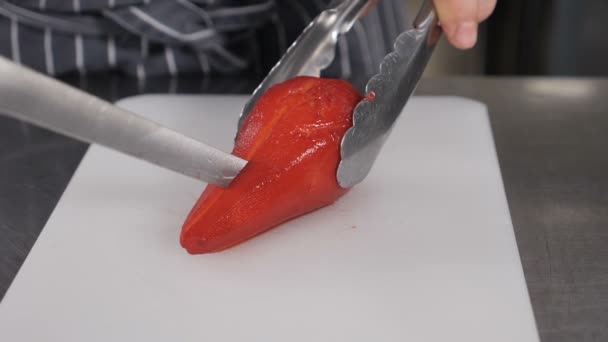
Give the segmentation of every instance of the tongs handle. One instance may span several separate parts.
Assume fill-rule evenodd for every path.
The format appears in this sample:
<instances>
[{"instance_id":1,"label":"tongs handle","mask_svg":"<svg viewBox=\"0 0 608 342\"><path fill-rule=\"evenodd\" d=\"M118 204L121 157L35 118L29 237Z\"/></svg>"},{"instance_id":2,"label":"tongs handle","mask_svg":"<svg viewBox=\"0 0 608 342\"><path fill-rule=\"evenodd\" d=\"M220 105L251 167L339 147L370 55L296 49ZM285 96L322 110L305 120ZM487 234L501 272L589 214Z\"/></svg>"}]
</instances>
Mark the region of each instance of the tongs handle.
<instances>
[{"instance_id":1,"label":"tongs handle","mask_svg":"<svg viewBox=\"0 0 608 342\"><path fill-rule=\"evenodd\" d=\"M413 28L420 30L436 30L438 23L438 18L435 11L433 4L431 0L425 0L422 5L413 23Z\"/></svg>"},{"instance_id":2,"label":"tongs handle","mask_svg":"<svg viewBox=\"0 0 608 342\"><path fill-rule=\"evenodd\" d=\"M246 161L227 153L223 152L135 114L119 108L98 98L28 69L17 65L0 56L0 114L8 115L89 143L96 143L197 179L221 186L227 186L245 165Z\"/></svg>"}]
</instances>

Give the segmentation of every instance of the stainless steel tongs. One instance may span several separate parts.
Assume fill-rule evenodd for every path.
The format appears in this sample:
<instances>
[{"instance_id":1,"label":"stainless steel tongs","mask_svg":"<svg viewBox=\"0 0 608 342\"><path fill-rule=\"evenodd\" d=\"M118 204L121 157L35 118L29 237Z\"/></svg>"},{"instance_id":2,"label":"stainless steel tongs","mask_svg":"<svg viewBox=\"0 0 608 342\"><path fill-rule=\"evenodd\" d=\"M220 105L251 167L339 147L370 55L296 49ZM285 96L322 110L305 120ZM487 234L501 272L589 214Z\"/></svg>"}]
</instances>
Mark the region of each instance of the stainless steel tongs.
<instances>
[{"instance_id":1,"label":"stainless steel tongs","mask_svg":"<svg viewBox=\"0 0 608 342\"><path fill-rule=\"evenodd\" d=\"M96 143L195 178L226 187L246 165L247 161L209 146L135 114L121 109L100 99L13 63L0 56L0 112L89 143ZM369 80L365 91L375 94L375 101L363 101L357 106L353 115L354 125L343 138L341 149L342 159L336 177L342 187L349 187L362 181L369 172L394 123L411 95L423 71L440 34L432 4L426 0L415 21L413 28L401 34L395 42L395 51L385 57L380 67L380 73ZM242 112L239 127L261 95L273 85L299 75L319 76L320 72L332 62L338 35L348 31L354 23L377 0L343 0L320 14L303 32L256 90Z\"/></svg>"},{"instance_id":2,"label":"stainless steel tongs","mask_svg":"<svg viewBox=\"0 0 608 342\"><path fill-rule=\"evenodd\" d=\"M354 126L348 130L341 143L341 153L342 159L337 172L337 178L340 185L346 189L362 181L370 171L395 122L414 90L423 72L441 33L431 0L425 0L414 22L413 28L399 35L394 44L394 51L385 56L380 66L380 72L369 80L366 86L366 94L374 93L374 101L362 101L356 108L353 115ZM307 27L256 90L244 108L239 121L239 129L255 104L268 88L296 76L318 76L333 60L338 36L350 30L353 25L377 0L342 0L335 6L324 11Z\"/></svg>"}]
</instances>

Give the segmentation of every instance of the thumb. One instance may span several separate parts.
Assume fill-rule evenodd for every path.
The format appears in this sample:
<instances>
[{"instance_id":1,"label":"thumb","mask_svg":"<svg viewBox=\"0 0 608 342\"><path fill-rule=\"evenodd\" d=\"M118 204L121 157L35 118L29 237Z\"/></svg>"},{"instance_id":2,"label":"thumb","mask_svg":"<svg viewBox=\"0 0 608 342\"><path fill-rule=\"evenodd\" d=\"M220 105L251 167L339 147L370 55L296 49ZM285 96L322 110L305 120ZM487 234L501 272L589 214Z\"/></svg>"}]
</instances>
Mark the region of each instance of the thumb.
<instances>
[{"instance_id":1,"label":"thumb","mask_svg":"<svg viewBox=\"0 0 608 342\"><path fill-rule=\"evenodd\" d=\"M479 18L478 17L478 0L434 0L434 4L439 18L440 23L444 32L451 44L460 49L467 49L472 47L476 44Z\"/></svg>"}]
</instances>

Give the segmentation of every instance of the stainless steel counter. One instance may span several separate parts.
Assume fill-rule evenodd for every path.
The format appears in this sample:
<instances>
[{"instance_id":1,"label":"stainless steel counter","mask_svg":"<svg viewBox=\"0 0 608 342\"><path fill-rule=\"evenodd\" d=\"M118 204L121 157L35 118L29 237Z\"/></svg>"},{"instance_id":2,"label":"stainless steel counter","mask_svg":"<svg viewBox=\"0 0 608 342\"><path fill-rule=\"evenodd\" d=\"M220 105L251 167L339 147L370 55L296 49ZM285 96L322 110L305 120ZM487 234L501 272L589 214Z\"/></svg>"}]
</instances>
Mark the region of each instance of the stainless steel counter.
<instances>
[{"instance_id":1,"label":"stainless steel counter","mask_svg":"<svg viewBox=\"0 0 608 342\"><path fill-rule=\"evenodd\" d=\"M488 104L502 172L525 274L542 341L608 341L608 151L608 79L482 78L426 79L418 88L419 95L458 95L476 99ZM57 202L86 149L85 145L40 129L5 118L0 118L0 296L3 296ZM76 84L97 95L112 100L142 92L233 93L248 93L256 82L228 80L214 82L157 80L144 86L128 80L106 79L76 80Z\"/></svg>"}]
</instances>

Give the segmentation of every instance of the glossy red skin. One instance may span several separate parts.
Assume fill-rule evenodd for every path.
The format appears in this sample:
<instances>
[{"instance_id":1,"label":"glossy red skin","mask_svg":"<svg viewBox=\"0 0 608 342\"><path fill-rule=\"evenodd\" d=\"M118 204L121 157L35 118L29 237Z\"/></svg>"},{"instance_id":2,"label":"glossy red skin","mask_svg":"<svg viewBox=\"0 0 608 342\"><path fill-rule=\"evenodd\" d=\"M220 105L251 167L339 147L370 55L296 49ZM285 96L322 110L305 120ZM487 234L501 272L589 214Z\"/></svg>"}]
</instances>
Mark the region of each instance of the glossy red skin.
<instances>
[{"instance_id":1,"label":"glossy red skin","mask_svg":"<svg viewBox=\"0 0 608 342\"><path fill-rule=\"evenodd\" d=\"M181 244L190 254L200 254L220 251L245 241L286 221L333 203L348 191L337 184L336 173L340 157L340 142L347 129L352 126L352 112L362 96L348 83L343 81L308 77L298 77L269 89L254 108L237 138L233 154L250 161L226 190L210 184L203 193L184 224L181 236Z\"/></svg>"}]
</instances>

